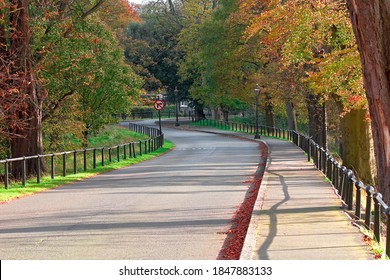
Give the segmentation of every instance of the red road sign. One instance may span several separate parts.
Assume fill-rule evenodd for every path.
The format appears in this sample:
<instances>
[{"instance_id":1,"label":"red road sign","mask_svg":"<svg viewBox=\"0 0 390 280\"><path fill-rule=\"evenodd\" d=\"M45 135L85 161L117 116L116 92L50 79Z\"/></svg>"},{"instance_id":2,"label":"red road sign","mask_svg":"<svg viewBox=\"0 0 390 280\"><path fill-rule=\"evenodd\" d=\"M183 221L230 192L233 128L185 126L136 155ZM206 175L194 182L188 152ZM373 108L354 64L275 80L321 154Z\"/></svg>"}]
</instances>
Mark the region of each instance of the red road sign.
<instances>
[{"instance_id":1,"label":"red road sign","mask_svg":"<svg viewBox=\"0 0 390 280\"><path fill-rule=\"evenodd\" d=\"M165 102L162 100L156 100L154 103L154 108L159 111L160 110L162 110L165 106Z\"/></svg>"}]
</instances>

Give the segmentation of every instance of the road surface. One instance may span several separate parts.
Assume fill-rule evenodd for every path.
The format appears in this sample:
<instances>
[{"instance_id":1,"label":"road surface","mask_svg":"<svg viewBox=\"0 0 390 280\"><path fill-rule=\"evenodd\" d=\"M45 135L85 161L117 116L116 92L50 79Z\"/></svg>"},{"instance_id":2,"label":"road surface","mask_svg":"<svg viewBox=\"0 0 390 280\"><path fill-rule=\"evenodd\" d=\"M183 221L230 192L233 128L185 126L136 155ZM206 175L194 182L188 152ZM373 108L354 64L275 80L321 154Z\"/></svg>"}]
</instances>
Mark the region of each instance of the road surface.
<instances>
[{"instance_id":1,"label":"road surface","mask_svg":"<svg viewBox=\"0 0 390 280\"><path fill-rule=\"evenodd\" d=\"M219 136L214 134L165 128L164 132L167 138L174 142L176 148L166 155L132 166L104 174L79 182L0 205L0 259L183 259L216 259L222 247L233 216L238 206L244 199L248 186L245 181L254 174L260 161L258 143Z\"/></svg>"}]
</instances>

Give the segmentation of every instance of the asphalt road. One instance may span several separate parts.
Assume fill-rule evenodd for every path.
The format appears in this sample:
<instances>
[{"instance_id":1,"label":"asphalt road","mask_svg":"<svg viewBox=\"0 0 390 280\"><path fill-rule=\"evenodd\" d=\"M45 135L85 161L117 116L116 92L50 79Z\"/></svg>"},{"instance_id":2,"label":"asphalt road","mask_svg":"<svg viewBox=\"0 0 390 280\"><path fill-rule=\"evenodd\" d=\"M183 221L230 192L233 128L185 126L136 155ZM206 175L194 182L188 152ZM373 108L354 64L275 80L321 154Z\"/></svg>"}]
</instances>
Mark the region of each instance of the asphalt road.
<instances>
[{"instance_id":1,"label":"asphalt road","mask_svg":"<svg viewBox=\"0 0 390 280\"><path fill-rule=\"evenodd\" d=\"M164 129L165 137L174 142L177 148L165 155L136 165L100 175L96 177L0 205L0 259L139 259L216 259L226 237L225 232L231 227L231 219L238 206L244 199L248 186L245 181L255 173L260 157L257 143L205 133L172 129Z\"/></svg>"}]
</instances>

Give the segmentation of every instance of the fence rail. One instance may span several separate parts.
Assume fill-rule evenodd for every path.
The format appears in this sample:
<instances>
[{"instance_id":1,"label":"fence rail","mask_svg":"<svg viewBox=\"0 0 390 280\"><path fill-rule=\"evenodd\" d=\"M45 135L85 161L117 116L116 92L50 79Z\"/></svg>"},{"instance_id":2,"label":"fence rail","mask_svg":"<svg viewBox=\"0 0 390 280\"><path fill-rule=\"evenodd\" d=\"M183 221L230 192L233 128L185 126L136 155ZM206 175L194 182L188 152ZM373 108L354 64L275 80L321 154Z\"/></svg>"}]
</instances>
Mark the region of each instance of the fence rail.
<instances>
[{"instance_id":1,"label":"fence rail","mask_svg":"<svg viewBox=\"0 0 390 280\"><path fill-rule=\"evenodd\" d=\"M118 161L139 156L150 153L162 147L164 143L164 136L159 129L144 126L129 122L128 127L129 130L149 136L148 139L136 141L110 147L104 147L92 148L69 151L40 155L27 156L23 157L0 160L0 164L4 164L3 184L5 189L9 189L12 165L14 162L22 162L21 167L21 175L20 182L23 187L26 186L28 165L35 160L35 175L37 183L41 183L41 179L43 172L41 165L41 159L49 158L50 175L53 180L56 175L56 166L60 165L61 169L60 176L65 176L69 174L67 158L69 156L73 158L72 163L73 167L71 171L74 174L81 172L85 172L89 169L96 169L98 165L103 166L112 163L114 158ZM81 167L78 159L80 156L82 159Z\"/></svg>"},{"instance_id":2,"label":"fence rail","mask_svg":"<svg viewBox=\"0 0 390 280\"><path fill-rule=\"evenodd\" d=\"M331 181L346 209L352 213L356 221L361 222L368 230L372 230L375 238L377 242L381 243L381 232L382 220L386 220L387 227L386 234L386 244L385 253L390 258L390 208L382 199L382 194L376 192L374 187L365 184L359 180L351 170L342 165L335 159L322 147L321 147L309 137L296 131L292 130L266 126L258 126L260 135L270 136L287 139L302 149L307 155L308 162L312 160L317 168ZM254 125L244 124L204 119L197 122L200 125L248 133L255 133L256 129ZM366 204L362 205L363 197L366 196Z\"/></svg>"}]
</instances>

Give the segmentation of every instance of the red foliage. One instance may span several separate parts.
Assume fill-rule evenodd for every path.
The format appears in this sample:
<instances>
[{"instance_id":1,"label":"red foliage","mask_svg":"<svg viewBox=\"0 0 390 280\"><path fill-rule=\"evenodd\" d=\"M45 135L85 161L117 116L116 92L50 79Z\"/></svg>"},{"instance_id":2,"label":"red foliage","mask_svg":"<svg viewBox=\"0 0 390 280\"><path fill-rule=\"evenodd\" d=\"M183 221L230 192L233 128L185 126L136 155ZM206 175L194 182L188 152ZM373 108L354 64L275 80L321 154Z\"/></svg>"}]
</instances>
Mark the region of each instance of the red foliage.
<instances>
[{"instance_id":1,"label":"red foliage","mask_svg":"<svg viewBox=\"0 0 390 280\"><path fill-rule=\"evenodd\" d=\"M264 163L260 163L257 171L253 178L244 182L245 183L249 183L251 184L248 190L247 194L243 203L239 207L233 216L232 221L232 227L224 234L227 234L223 247L219 254L218 259L223 260L239 260L241 252L245 239L248 228L251 218L252 212L256 201L262 180L266 163L265 165L268 154L266 145L260 141L259 147L262 157Z\"/></svg>"},{"instance_id":2,"label":"red foliage","mask_svg":"<svg viewBox=\"0 0 390 280\"><path fill-rule=\"evenodd\" d=\"M10 3L7 13L0 13L0 22L5 23L0 26L0 136L9 139L18 136L17 133L24 129L28 121L28 112L30 97L27 93L31 87L30 76L30 72L26 69L23 57L19 54L26 54L23 44L26 39L25 32L23 23L27 20L23 16L23 14L15 3Z\"/></svg>"},{"instance_id":3,"label":"red foliage","mask_svg":"<svg viewBox=\"0 0 390 280\"><path fill-rule=\"evenodd\" d=\"M121 6L126 10L128 15L129 15L132 20L133 21L140 22L141 20L139 15L138 12L136 12L133 6L133 4L131 4L126 0L121 0Z\"/></svg>"}]
</instances>

